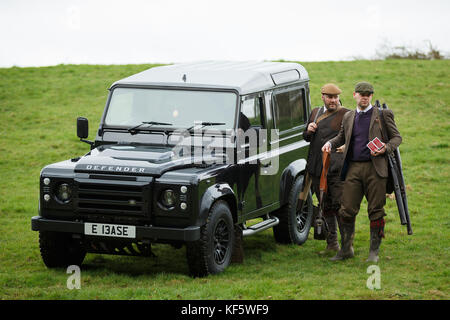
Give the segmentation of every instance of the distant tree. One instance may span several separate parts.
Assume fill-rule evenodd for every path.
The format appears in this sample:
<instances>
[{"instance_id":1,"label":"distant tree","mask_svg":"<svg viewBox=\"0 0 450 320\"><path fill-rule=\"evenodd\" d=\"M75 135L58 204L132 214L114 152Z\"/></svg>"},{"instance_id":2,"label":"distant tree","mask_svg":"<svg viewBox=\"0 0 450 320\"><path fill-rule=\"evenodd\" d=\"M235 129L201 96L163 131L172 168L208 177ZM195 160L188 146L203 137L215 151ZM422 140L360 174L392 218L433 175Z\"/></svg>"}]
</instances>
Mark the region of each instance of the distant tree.
<instances>
[{"instance_id":1,"label":"distant tree","mask_svg":"<svg viewBox=\"0 0 450 320\"><path fill-rule=\"evenodd\" d=\"M409 46L393 46L387 41L380 46L376 53L377 58L385 60L392 59L404 59L427 60L437 60L448 59L449 57L441 53L441 51L432 45L431 41L427 40L427 47L425 51L421 49L408 47Z\"/></svg>"}]
</instances>

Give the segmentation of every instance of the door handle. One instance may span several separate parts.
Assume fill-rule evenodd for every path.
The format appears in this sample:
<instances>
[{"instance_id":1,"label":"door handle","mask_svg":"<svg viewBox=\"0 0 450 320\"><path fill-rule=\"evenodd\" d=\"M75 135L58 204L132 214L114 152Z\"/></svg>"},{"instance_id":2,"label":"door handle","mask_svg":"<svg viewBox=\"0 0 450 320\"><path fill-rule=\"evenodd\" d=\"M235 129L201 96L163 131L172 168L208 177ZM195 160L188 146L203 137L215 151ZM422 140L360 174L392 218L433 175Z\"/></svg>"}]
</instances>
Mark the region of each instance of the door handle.
<instances>
[{"instance_id":1,"label":"door handle","mask_svg":"<svg viewBox=\"0 0 450 320\"><path fill-rule=\"evenodd\" d=\"M262 168L266 168L271 167L271 161L267 162L269 163L265 163L265 164L261 162L261 166Z\"/></svg>"}]
</instances>

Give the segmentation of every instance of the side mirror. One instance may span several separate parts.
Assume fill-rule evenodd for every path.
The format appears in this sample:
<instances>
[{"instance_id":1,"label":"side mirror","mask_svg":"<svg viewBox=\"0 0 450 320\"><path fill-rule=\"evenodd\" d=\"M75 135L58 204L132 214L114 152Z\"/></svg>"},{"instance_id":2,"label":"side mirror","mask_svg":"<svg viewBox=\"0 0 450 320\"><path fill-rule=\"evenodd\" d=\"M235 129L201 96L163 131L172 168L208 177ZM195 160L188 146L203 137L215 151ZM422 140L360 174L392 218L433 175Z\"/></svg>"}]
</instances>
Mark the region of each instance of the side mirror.
<instances>
[{"instance_id":1,"label":"side mirror","mask_svg":"<svg viewBox=\"0 0 450 320\"><path fill-rule=\"evenodd\" d=\"M87 119L83 117L78 117L77 120L77 135L80 139L80 141L87 143L92 147L94 144L94 142L86 140L84 140L88 137L89 133L89 130L88 119Z\"/></svg>"},{"instance_id":2,"label":"side mirror","mask_svg":"<svg viewBox=\"0 0 450 320\"><path fill-rule=\"evenodd\" d=\"M88 137L89 131L88 119L87 119L83 117L78 117L77 120L77 135L80 139L84 139Z\"/></svg>"}]
</instances>

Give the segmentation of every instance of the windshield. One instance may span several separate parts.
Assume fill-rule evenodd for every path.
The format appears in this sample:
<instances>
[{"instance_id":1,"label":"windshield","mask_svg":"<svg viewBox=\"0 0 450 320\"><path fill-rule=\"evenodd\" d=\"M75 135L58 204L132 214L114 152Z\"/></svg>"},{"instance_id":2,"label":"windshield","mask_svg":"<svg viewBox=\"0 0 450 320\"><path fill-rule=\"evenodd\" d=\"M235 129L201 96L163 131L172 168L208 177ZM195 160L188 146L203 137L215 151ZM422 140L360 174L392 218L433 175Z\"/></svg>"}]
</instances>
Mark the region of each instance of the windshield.
<instances>
[{"instance_id":1,"label":"windshield","mask_svg":"<svg viewBox=\"0 0 450 320\"><path fill-rule=\"evenodd\" d=\"M218 124L207 128L223 130L234 128L235 112L237 101L236 93L230 92L196 91L189 90L159 89L117 88L113 91L105 119L105 125L110 126L120 126L133 127L148 121L154 121L171 124L170 128L190 128L200 122L214 122ZM162 125L154 125L151 127L169 127ZM218 123L224 123L222 126Z\"/></svg>"}]
</instances>

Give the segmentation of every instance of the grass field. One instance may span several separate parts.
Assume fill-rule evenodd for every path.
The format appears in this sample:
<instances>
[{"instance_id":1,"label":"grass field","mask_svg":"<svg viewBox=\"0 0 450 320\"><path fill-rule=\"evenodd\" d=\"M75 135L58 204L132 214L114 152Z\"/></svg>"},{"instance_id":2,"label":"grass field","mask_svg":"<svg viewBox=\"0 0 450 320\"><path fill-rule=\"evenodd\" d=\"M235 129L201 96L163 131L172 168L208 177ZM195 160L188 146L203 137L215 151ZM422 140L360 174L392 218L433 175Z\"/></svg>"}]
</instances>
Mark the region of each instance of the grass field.
<instances>
[{"instance_id":1,"label":"grass field","mask_svg":"<svg viewBox=\"0 0 450 320\"><path fill-rule=\"evenodd\" d=\"M369 244L369 227L365 205L356 219L355 258L335 264L318 255L325 242L312 239L312 234L303 246L275 244L271 229L244 240L245 260L243 264L232 265L222 274L205 278L190 278L188 274L184 247L177 250L165 245L154 245L155 258L126 257L88 254L81 270L81 290L68 290L66 270L48 270L40 258L37 233L30 230L30 218L38 213L38 181L41 168L48 164L84 154L89 147L76 138L76 116L84 116L90 119L92 140L106 100L107 89L114 81L151 67L151 65L96 66L80 65L65 65L41 68L0 68L0 299L450 299L450 185L449 180L450 148L450 61L425 61L389 60L383 61L323 62L303 63L311 77L312 105L320 105L320 87L327 82L335 82L344 90L341 99L345 106L353 108L352 92L356 81L367 80L375 85L375 98L387 103L394 112L396 121L403 138L401 150L414 235L408 237L405 227L400 225L395 200L387 199L386 236L380 250L381 289L369 290L366 285L368 277L366 260Z\"/></svg>"}]
</instances>

